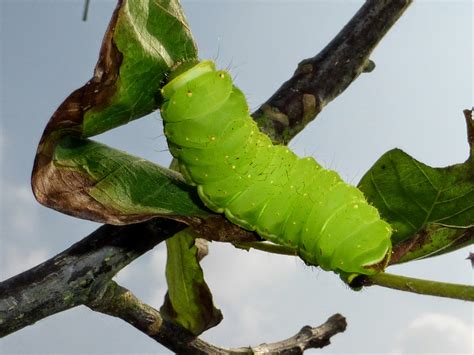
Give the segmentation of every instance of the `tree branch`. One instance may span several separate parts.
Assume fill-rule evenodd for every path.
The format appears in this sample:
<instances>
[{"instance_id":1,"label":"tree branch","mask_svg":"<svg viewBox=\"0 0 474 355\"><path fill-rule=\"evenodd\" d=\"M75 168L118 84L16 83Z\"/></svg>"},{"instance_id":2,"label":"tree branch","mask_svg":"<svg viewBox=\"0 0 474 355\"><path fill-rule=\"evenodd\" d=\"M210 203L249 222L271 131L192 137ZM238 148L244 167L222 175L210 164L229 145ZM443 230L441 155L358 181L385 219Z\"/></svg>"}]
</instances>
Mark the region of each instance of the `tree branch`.
<instances>
[{"instance_id":1,"label":"tree branch","mask_svg":"<svg viewBox=\"0 0 474 355\"><path fill-rule=\"evenodd\" d=\"M128 290L111 281L95 295L87 305L93 310L116 317L120 318L174 352L186 354L254 354L261 353L284 354L301 354L308 348L321 348L329 344L332 336L345 330L347 325L344 317L338 314L332 316L323 324L318 327L305 326L294 336L279 342L259 345L254 347L245 347L233 349L225 349L206 342L184 329L164 319L159 312L150 306L143 303L139 300Z\"/></svg>"},{"instance_id":2,"label":"tree branch","mask_svg":"<svg viewBox=\"0 0 474 355\"><path fill-rule=\"evenodd\" d=\"M56 256L41 264L29 270L0 283L0 337L7 335L50 315L66 310L85 303L89 298L92 290L109 281L118 271L143 254L164 240L172 236L186 226L170 220L162 219L155 219L144 223L125 226L119 226L104 225L82 240Z\"/></svg>"},{"instance_id":3,"label":"tree branch","mask_svg":"<svg viewBox=\"0 0 474 355\"><path fill-rule=\"evenodd\" d=\"M293 76L278 89L253 115L254 119L263 131L269 135L276 142L286 144L322 111L323 107L339 95L363 72L372 70L374 65L368 58L379 42L410 5L413 0L367 0L361 8L338 34L320 53L313 57L300 62Z\"/></svg>"},{"instance_id":4,"label":"tree branch","mask_svg":"<svg viewBox=\"0 0 474 355\"><path fill-rule=\"evenodd\" d=\"M174 352L190 354L250 354L268 351L278 354L301 353L307 348L324 347L330 343L329 339L334 335L345 330L346 326L345 319L339 315L335 315L322 325L315 328L306 326L296 335L286 340L271 344L235 349L226 349L218 347L201 340L185 329L163 318L158 311L137 299L132 293L111 280L116 273L136 258L185 227L164 219L157 219L144 223L120 227L108 225L104 225L87 237L51 259L21 274L0 283L0 338L50 315L84 304L96 311L121 318Z\"/></svg>"}]
</instances>

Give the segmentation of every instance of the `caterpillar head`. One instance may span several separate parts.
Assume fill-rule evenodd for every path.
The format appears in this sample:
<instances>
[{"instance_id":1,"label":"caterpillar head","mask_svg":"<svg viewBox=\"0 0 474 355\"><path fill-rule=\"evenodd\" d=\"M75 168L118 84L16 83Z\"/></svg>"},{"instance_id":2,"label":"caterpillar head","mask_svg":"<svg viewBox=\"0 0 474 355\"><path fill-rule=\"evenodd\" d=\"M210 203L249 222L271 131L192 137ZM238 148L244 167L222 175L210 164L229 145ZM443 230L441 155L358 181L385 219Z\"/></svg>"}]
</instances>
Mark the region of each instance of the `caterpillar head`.
<instances>
[{"instance_id":1,"label":"caterpillar head","mask_svg":"<svg viewBox=\"0 0 474 355\"><path fill-rule=\"evenodd\" d=\"M166 122L176 122L194 119L198 117L203 117L210 112L214 110L227 100L232 91L233 86L231 77L229 73L225 71L216 71L214 63L210 61L203 61L194 66L190 69L172 79L169 83L162 88L161 92L165 102L161 110L163 116Z\"/></svg>"}]
</instances>

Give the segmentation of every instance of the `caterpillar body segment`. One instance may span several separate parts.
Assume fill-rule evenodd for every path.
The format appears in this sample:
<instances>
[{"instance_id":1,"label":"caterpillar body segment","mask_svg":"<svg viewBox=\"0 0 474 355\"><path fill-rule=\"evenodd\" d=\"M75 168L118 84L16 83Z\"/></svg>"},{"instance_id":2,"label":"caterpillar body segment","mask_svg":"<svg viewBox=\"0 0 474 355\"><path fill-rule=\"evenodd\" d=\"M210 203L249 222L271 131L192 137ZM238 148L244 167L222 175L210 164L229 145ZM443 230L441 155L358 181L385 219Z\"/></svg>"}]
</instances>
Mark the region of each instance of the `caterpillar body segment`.
<instances>
[{"instance_id":1,"label":"caterpillar body segment","mask_svg":"<svg viewBox=\"0 0 474 355\"><path fill-rule=\"evenodd\" d=\"M179 162L181 170L189 183L197 186L200 198L213 211L225 214L228 219L244 228L254 231L269 241L294 248L305 261L342 274L374 274L382 270L388 262L391 250L391 226L379 218L378 210L368 204L360 190L345 183L336 172L322 168L313 158L298 158L288 147L273 145L269 137L262 133L251 117L244 95L234 86L228 72L216 70L213 62L205 61L180 74L161 89L165 102L162 109L165 131L171 153Z\"/></svg>"}]
</instances>

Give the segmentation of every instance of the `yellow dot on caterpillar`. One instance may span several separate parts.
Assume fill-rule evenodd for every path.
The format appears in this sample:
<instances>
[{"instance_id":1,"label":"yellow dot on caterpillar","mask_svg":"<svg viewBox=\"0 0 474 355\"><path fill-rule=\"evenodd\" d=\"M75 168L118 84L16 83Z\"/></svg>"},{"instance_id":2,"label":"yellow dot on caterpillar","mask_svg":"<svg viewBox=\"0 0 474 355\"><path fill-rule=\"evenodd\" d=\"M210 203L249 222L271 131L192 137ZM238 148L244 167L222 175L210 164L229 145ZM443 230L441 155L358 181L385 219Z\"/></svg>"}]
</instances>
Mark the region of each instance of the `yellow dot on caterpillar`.
<instances>
[{"instance_id":1,"label":"yellow dot on caterpillar","mask_svg":"<svg viewBox=\"0 0 474 355\"><path fill-rule=\"evenodd\" d=\"M289 150L287 149L286 148L285 153L289 153Z\"/></svg>"},{"instance_id":2,"label":"yellow dot on caterpillar","mask_svg":"<svg viewBox=\"0 0 474 355\"><path fill-rule=\"evenodd\" d=\"M292 185L290 185L290 189L293 189L295 187Z\"/></svg>"},{"instance_id":3,"label":"yellow dot on caterpillar","mask_svg":"<svg viewBox=\"0 0 474 355\"><path fill-rule=\"evenodd\" d=\"M219 78L224 79L225 77L224 73L220 73L219 76Z\"/></svg>"},{"instance_id":4,"label":"yellow dot on caterpillar","mask_svg":"<svg viewBox=\"0 0 474 355\"><path fill-rule=\"evenodd\" d=\"M208 174L206 173L203 175L206 177L208 177Z\"/></svg>"},{"instance_id":5,"label":"yellow dot on caterpillar","mask_svg":"<svg viewBox=\"0 0 474 355\"><path fill-rule=\"evenodd\" d=\"M230 157L227 155L225 155L225 159L228 159Z\"/></svg>"},{"instance_id":6,"label":"yellow dot on caterpillar","mask_svg":"<svg viewBox=\"0 0 474 355\"><path fill-rule=\"evenodd\" d=\"M184 138L186 139L184 140L189 141L189 138L187 137Z\"/></svg>"},{"instance_id":7,"label":"yellow dot on caterpillar","mask_svg":"<svg viewBox=\"0 0 474 355\"><path fill-rule=\"evenodd\" d=\"M187 93L187 96L190 97L191 97L193 93L192 92L190 89Z\"/></svg>"},{"instance_id":8,"label":"yellow dot on caterpillar","mask_svg":"<svg viewBox=\"0 0 474 355\"><path fill-rule=\"evenodd\" d=\"M200 159L196 157L195 156L195 161L198 161Z\"/></svg>"},{"instance_id":9,"label":"yellow dot on caterpillar","mask_svg":"<svg viewBox=\"0 0 474 355\"><path fill-rule=\"evenodd\" d=\"M256 205L253 201L251 205L254 207Z\"/></svg>"},{"instance_id":10,"label":"yellow dot on caterpillar","mask_svg":"<svg viewBox=\"0 0 474 355\"><path fill-rule=\"evenodd\" d=\"M272 180L271 179L270 184L273 184L275 182Z\"/></svg>"},{"instance_id":11,"label":"yellow dot on caterpillar","mask_svg":"<svg viewBox=\"0 0 474 355\"><path fill-rule=\"evenodd\" d=\"M358 204L356 204L352 207L355 209L358 209L359 205L358 207Z\"/></svg>"},{"instance_id":12,"label":"yellow dot on caterpillar","mask_svg":"<svg viewBox=\"0 0 474 355\"><path fill-rule=\"evenodd\" d=\"M278 217L279 216L282 214L279 212L276 213Z\"/></svg>"},{"instance_id":13,"label":"yellow dot on caterpillar","mask_svg":"<svg viewBox=\"0 0 474 355\"><path fill-rule=\"evenodd\" d=\"M296 222L294 221L291 223L294 225L296 225Z\"/></svg>"},{"instance_id":14,"label":"yellow dot on caterpillar","mask_svg":"<svg viewBox=\"0 0 474 355\"><path fill-rule=\"evenodd\" d=\"M215 142L216 138L215 136L211 136L210 138L213 142L214 140Z\"/></svg>"},{"instance_id":15,"label":"yellow dot on caterpillar","mask_svg":"<svg viewBox=\"0 0 474 355\"><path fill-rule=\"evenodd\" d=\"M249 174L248 173L247 178L251 178L251 175Z\"/></svg>"},{"instance_id":16,"label":"yellow dot on caterpillar","mask_svg":"<svg viewBox=\"0 0 474 355\"><path fill-rule=\"evenodd\" d=\"M310 230L307 228L305 228L305 231L308 232Z\"/></svg>"},{"instance_id":17,"label":"yellow dot on caterpillar","mask_svg":"<svg viewBox=\"0 0 474 355\"><path fill-rule=\"evenodd\" d=\"M306 193L303 194L304 198L305 197L309 195Z\"/></svg>"},{"instance_id":18,"label":"yellow dot on caterpillar","mask_svg":"<svg viewBox=\"0 0 474 355\"><path fill-rule=\"evenodd\" d=\"M236 169L236 166L234 165L232 165L232 169Z\"/></svg>"}]
</instances>

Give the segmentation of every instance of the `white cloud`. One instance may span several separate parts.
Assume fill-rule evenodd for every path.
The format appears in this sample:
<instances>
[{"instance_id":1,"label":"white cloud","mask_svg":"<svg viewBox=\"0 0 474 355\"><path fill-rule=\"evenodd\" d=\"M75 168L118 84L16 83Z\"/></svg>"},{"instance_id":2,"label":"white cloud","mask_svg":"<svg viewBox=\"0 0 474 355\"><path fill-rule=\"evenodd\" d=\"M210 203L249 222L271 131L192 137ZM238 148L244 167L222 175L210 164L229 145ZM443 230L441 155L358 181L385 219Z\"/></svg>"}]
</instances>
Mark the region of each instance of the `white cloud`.
<instances>
[{"instance_id":1,"label":"white cloud","mask_svg":"<svg viewBox=\"0 0 474 355\"><path fill-rule=\"evenodd\" d=\"M254 338L256 334L260 334L262 329L269 325L270 321L268 313L264 310L250 304L243 304L239 309L238 324L231 324L234 332L234 336L238 339L237 343L244 343L248 339Z\"/></svg>"},{"instance_id":2,"label":"white cloud","mask_svg":"<svg viewBox=\"0 0 474 355\"><path fill-rule=\"evenodd\" d=\"M166 248L160 247L162 248L157 248L152 251L151 258L149 264L150 271L153 276L151 283L153 290L150 300L150 304L156 308L159 308L163 303L164 297L167 290L167 286L165 276L166 254Z\"/></svg>"},{"instance_id":3,"label":"white cloud","mask_svg":"<svg viewBox=\"0 0 474 355\"><path fill-rule=\"evenodd\" d=\"M19 185L4 183L2 185L3 194L2 199L2 209L1 214L4 221L2 224L2 230L4 234L8 233L9 235L22 234L33 235L37 229L37 226L39 222L39 205L34 196L29 185Z\"/></svg>"},{"instance_id":4,"label":"white cloud","mask_svg":"<svg viewBox=\"0 0 474 355\"><path fill-rule=\"evenodd\" d=\"M257 344L262 341L272 341L272 337L281 332L281 327L277 325L281 316L279 309L285 305L287 295L275 290L276 285L294 285L292 278L299 272L307 268L298 258L267 253L253 250L249 252L237 249L230 245L222 243L211 243L209 255L203 260L202 264L206 281L212 292L215 304L224 313L224 320L219 326L205 333L205 339L223 346L241 346L245 344Z\"/></svg>"},{"instance_id":5,"label":"white cloud","mask_svg":"<svg viewBox=\"0 0 474 355\"><path fill-rule=\"evenodd\" d=\"M211 243L209 255L203 260L202 265L205 271L205 278L213 292L216 301L220 304L224 303L231 304L240 304L243 297L250 297L257 296L258 292L279 283L283 283L293 275L298 268L304 267L301 261L294 257L287 257L280 255L273 255L268 253L252 250L248 252L234 248L233 246L221 243Z\"/></svg>"},{"instance_id":6,"label":"white cloud","mask_svg":"<svg viewBox=\"0 0 474 355\"><path fill-rule=\"evenodd\" d=\"M13 276L19 273L27 270L37 265L46 260L49 255L48 249L44 248L40 248L28 250L17 247L7 247L3 252L2 262L3 266L2 266L0 274L0 280L2 280Z\"/></svg>"},{"instance_id":7,"label":"white cloud","mask_svg":"<svg viewBox=\"0 0 474 355\"><path fill-rule=\"evenodd\" d=\"M132 278L133 274L129 267L125 267L119 271L114 277L114 280L119 284L124 284L128 282Z\"/></svg>"},{"instance_id":8,"label":"white cloud","mask_svg":"<svg viewBox=\"0 0 474 355\"><path fill-rule=\"evenodd\" d=\"M2 184L2 194L0 218L1 218L0 254L2 267L0 273L1 279L12 276L18 273L26 270L45 260L48 255L48 249L43 247L37 248L33 248L32 237L36 237L39 221L38 204L35 200L30 187L25 185Z\"/></svg>"},{"instance_id":9,"label":"white cloud","mask_svg":"<svg viewBox=\"0 0 474 355\"><path fill-rule=\"evenodd\" d=\"M394 354L472 354L474 349L474 328L473 323L469 324L460 319L448 314L426 313L413 320L403 332L398 336Z\"/></svg>"},{"instance_id":10,"label":"white cloud","mask_svg":"<svg viewBox=\"0 0 474 355\"><path fill-rule=\"evenodd\" d=\"M37 210L38 212L38 205L29 186L13 186L8 189L6 198L10 211L10 216L9 221L15 232L32 234L36 230L36 226L38 221Z\"/></svg>"},{"instance_id":11,"label":"white cloud","mask_svg":"<svg viewBox=\"0 0 474 355\"><path fill-rule=\"evenodd\" d=\"M240 303L244 296L248 297L258 289L269 287L277 282L283 282L286 277L290 277L302 263L296 258L270 254L257 251L246 252L238 250L232 246L222 243L211 243L209 247L209 255L205 257L201 263L206 281L212 291L215 300L219 305L225 303L229 304ZM155 288L151 303L155 305L161 305L167 288L164 276L166 261L166 248L157 248L151 252L151 256L149 264L150 272L154 276L152 281Z\"/></svg>"}]
</instances>

